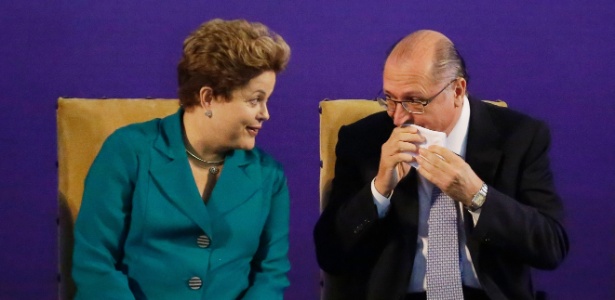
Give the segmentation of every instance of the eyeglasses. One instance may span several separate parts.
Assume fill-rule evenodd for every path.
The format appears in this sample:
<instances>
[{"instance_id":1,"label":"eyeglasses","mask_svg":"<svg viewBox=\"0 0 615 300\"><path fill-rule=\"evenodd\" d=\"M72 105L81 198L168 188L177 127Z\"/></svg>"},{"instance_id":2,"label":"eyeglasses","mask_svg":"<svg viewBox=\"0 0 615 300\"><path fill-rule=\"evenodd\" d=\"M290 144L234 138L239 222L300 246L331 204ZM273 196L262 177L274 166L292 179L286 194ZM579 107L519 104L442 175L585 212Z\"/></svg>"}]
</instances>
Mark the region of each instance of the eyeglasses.
<instances>
[{"instance_id":1,"label":"eyeglasses","mask_svg":"<svg viewBox=\"0 0 615 300\"><path fill-rule=\"evenodd\" d=\"M397 104L401 104L404 109L409 113L414 114L424 114L424 107L430 103L444 91L449 85L457 80L457 77L443 87L438 93L431 97L426 99L415 98L407 100L398 100L390 98L386 94L385 98L379 97L375 99L382 106L387 109L388 112L394 112L396 108Z\"/></svg>"}]
</instances>

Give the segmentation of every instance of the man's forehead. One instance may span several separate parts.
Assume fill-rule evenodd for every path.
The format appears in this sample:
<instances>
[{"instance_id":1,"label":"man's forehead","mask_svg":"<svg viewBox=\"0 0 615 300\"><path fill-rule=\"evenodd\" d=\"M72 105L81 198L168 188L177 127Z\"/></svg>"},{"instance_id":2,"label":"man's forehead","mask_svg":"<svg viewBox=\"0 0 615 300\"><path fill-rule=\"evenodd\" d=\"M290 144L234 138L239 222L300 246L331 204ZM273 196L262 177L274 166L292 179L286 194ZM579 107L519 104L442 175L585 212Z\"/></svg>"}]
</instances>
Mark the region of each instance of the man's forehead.
<instances>
[{"instance_id":1,"label":"man's forehead","mask_svg":"<svg viewBox=\"0 0 615 300\"><path fill-rule=\"evenodd\" d=\"M424 78L429 77L432 71L433 65L431 59L427 59L420 57L412 57L414 58L404 59L387 60L384 70L383 77L386 78L395 80L396 79L411 78L415 77Z\"/></svg>"}]
</instances>

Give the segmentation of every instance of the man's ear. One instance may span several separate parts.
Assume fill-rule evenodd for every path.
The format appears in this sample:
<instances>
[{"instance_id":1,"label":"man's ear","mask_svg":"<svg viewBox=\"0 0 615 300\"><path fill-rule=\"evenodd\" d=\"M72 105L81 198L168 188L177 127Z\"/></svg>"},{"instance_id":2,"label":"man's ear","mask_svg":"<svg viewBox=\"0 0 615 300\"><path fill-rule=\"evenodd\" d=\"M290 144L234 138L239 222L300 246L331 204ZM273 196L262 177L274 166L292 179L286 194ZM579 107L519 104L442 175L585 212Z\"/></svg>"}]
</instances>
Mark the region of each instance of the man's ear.
<instances>
[{"instance_id":1,"label":"man's ear","mask_svg":"<svg viewBox=\"0 0 615 300\"><path fill-rule=\"evenodd\" d=\"M460 107L461 107L463 102L463 98L466 94L466 90L467 82L464 78L459 78L454 85L455 106Z\"/></svg>"},{"instance_id":2,"label":"man's ear","mask_svg":"<svg viewBox=\"0 0 615 300\"><path fill-rule=\"evenodd\" d=\"M199 91L199 100L201 107L205 108L209 108L214 97L213 96L213 90L212 88L207 86L203 86Z\"/></svg>"}]
</instances>

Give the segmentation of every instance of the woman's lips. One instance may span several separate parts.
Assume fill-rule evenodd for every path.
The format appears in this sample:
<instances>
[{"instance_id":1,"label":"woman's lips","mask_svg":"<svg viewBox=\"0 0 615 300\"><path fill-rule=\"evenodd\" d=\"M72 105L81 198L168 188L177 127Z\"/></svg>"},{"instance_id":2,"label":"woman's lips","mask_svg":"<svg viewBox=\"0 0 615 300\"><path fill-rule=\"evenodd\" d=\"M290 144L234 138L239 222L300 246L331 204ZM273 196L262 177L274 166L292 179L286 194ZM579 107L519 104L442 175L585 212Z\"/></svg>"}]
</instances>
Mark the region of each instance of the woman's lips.
<instances>
[{"instance_id":1,"label":"woman's lips","mask_svg":"<svg viewBox=\"0 0 615 300\"><path fill-rule=\"evenodd\" d=\"M255 136L256 136L261 128L262 127L247 127L248 132L252 135Z\"/></svg>"}]
</instances>

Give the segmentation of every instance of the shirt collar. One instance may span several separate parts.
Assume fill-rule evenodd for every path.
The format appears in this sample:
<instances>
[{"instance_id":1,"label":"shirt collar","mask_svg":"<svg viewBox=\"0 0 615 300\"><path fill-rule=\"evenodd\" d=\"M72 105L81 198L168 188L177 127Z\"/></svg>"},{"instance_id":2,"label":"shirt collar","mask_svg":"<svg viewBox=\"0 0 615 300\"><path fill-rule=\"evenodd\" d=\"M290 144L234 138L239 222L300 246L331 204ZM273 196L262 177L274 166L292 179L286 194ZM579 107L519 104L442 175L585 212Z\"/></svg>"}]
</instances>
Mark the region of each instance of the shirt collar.
<instances>
[{"instance_id":1,"label":"shirt collar","mask_svg":"<svg viewBox=\"0 0 615 300\"><path fill-rule=\"evenodd\" d=\"M465 158L468 131L470 116L470 109L468 97L464 95L461 114L455 126L446 139L446 144L448 149L456 153L462 157Z\"/></svg>"}]
</instances>

